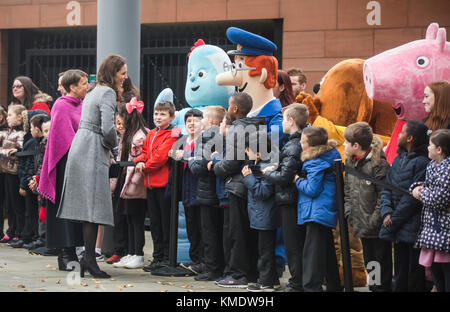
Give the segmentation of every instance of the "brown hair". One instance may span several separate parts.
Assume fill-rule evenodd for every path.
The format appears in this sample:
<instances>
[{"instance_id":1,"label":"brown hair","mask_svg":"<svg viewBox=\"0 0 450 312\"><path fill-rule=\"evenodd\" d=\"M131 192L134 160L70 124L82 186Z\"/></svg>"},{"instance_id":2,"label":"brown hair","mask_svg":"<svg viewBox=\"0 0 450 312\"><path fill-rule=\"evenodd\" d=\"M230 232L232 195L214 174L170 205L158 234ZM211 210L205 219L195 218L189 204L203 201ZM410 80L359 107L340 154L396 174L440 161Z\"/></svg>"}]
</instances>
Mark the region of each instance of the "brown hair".
<instances>
[{"instance_id":1,"label":"brown hair","mask_svg":"<svg viewBox=\"0 0 450 312\"><path fill-rule=\"evenodd\" d=\"M2 105L0 105L0 115L2 115L3 119L3 124L6 123L7 113L7 112L4 106Z\"/></svg>"},{"instance_id":2,"label":"brown hair","mask_svg":"<svg viewBox=\"0 0 450 312\"><path fill-rule=\"evenodd\" d=\"M34 99L36 95L40 92L39 88L35 85L29 77L25 76L19 76L14 79L13 82L17 80L20 81L23 86L24 90L24 96L23 103L20 103L19 99L18 99L13 96L13 100L12 101L16 104L20 104L24 105L27 109L31 108L33 105Z\"/></svg>"},{"instance_id":3,"label":"brown hair","mask_svg":"<svg viewBox=\"0 0 450 312\"><path fill-rule=\"evenodd\" d=\"M95 85L98 84L110 87L116 91L116 95L118 100L120 100L120 98L118 90L114 80L115 76L121 69L126 63L126 60L121 55L111 54L105 58L102 62L100 66L96 77L96 81Z\"/></svg>"},{"instance_id":4,"label":"brown hair","mask_svg":"<svg viewBox=\"0 0 450 312\"><path fill-rule=\"evenodd\" d=\"M295 102L295 99L293 91L292 84L290 78L287 73L281 70L278 70L278 76L277 78L279 86L284 85L284 89L280 94L279 99L282 105L282 107L285 107Z\"/></svg>"},{"instance_id":5,"label":"brown hair","mask_svg":"<svg viewBox=\"0 0 450 312\"><path fill-rule=\"evenodd\" d=\"M298 76L299 84L306 83L307 83L307 79L302 70L298 68L292 68L288 70L287 73L290 76Z\"/></svg>"},{"instance_id":6,"label":"brown hair","mask_svg":"<svg viewBox=\"0 0 450 312\"><path fill-rule=\"evenodd\" d=\"M307 138L308 143L311 147L314 146L326 145L328 141L328 133L326 129L321 127L313 126L312 127L308 127L303 130L302 134L306 136Z\"/></svg>"},{"instance_id":7,"label":"brown hair","mask_svg":"<svg viewBox=\"0 0 450 312\"><path fill-rule=\"evenodd\" d=\"M345 129L344 134L345 139L352 144L357 143L361 146L362 150L368 150L373 140L373 133L372 129L368 123L364 122L358 122L350 125Z\"/></svg>"},{"instance_id":8,"label":"brown hair","mask_svg":"<svg viewBox=\"0 0 450 312\"><path fill-rule=\"evenodd\" d=\"M267 89L271 89L275 87L277 79L278 63L277 59L272 56L267 56L262 55L258 56L247 56L245 60L245 64L250 67L254 67L257 69L249 71L249 76L257 76L262 74L262 68L266 68L267 72L267 77L264 83L264 85Z\"/></svg>"},{"instance_id":9,"label":"brown hair","mask_svg":"<svg viewBox=\"0 0 450 312\"><path fill-rule=\"evenodd\" d=\"M290 105L283 108L282 110L283 116L285 113L287 118L293 118L294 122L299 129L305 128L309 114L307 106L303 104L297 103L295 103Z\"/></svg>"},{"instance_id":10,"label":"brown hair","mask_svg":"<svg viewBox=\"0 0 450 312\"><path fill-rule=\"evenodd\" d=\"M78 84L82 77L84 77L88 78L88 76L84 71L76 69L71 69L66 71L63 75L61 80L61 84L68 93L70 93L70 86L73 85L78 85Z\"/></svg>"},{"instance_id":11,"label":"brown hair","mask_svg":"<svg viewBox=\"0 0 450 312\"><path fill-rule=\"evenodd\" d=\"M212 123L215 125L219 126L223 119L226 114L226 109L221 106L208 106L204 109L203 113L204 119L207 115L212 119Z\"/></svg>"},{"instance_id":12,"label":"brown hair","mask_svg":"<svg viewBox=\"0 0 450 312\"><path fill-rule=\"evenodd\" d=\"M174 116L175 112L175 108L174 104L168 101L162 101L158 103L157 103L154 108L154 111L168 111L170 116Z\"/></svg>"},{"instance_id":13,"label":"brown hair","mask_svg":"<svg viewBox=\"0 0 450 312\"><path fill-rule=\"evenodd\" d=\"M441 147L442 151L445 156L446 157L450 156L450 129L440 129L433 132L430 137L430 141L437 147Z\"/></svg>"},{"instance_id":14,"label":"brown hair","mask_svg":"<svg viewBox=\"0 0 450 312\"><path fill-rule=\"evenodd\" d=\"M447 128L450 123L450 83L445 80L438 81L432 82L427 85L432 91L434 95L435 99L434 107L430 113L428 118L425 123L427 127L431 130L436 130L440 129Z\"/></svg>"}]
</instances>

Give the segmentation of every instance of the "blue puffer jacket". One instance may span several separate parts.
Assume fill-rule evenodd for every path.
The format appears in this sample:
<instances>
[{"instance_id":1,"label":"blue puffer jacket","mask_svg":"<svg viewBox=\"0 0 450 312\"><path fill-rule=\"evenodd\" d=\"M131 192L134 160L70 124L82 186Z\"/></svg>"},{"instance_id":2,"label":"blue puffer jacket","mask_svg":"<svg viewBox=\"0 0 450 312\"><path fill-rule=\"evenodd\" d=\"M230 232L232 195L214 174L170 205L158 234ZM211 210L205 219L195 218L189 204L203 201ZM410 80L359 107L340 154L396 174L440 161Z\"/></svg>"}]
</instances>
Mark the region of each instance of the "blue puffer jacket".
<instances>
[{"instance_id":1,"label":"blue puffer jacket","mask_svg":"<svg viewBox=\"0 0 450 312\"><path fill-rule=\"evenodd\" d=\"M243 182L248 190L248 212L251 228L259 230L275 230L279 225L279 218L277 218L277 214L275 202L274 189L274 185L271 184L263 177L261 172L257 172L253 169L254 173L244 177ZM260 170L271 164L268 162L259 162L257 166ZM249 162L250 164L255 162Z\"/></svg>"},{"instance_id":2,"label":"blue puffer jacket","mask_svg":"<svg viewBox=\"0 0 450 312\"><path fill-rule=\"evenodd\" d=\"M405 194L388 189L383 189L381 197L381 201L380 210L383 220L387 215L391 215L392 225L389 227L381 226L379 237L382 239L397 242L415 243L420 227L420 219L422 207L422 203L410 195ZM398 156L395 159L386 177L386 182L404 189L408 190L411 184L418 181L423 181L425 178L427 165L430 161L427 156L427 146L423 144L410 153L403 149L399 150Z\"/></svg>"},{"instance_id":3,"label":"blue puffer jacket","mask_svg":"<svg viewBox=\"0 0 450 312\"><path fill-rule=\"evenodd\" d=\"M330 228L335 228L337 224L337 211L335 175L332 168L335 159L342 159L336 148L337 144L335 140L329 140L327 145L323 145L310 147L303 151L301 156L303 163L302 172L306 173L306 178L302 177L297 180L296 185L299 191L298 208L298 224L301 225L308 222L314 222Z\"/></svg>"}]
</instances>

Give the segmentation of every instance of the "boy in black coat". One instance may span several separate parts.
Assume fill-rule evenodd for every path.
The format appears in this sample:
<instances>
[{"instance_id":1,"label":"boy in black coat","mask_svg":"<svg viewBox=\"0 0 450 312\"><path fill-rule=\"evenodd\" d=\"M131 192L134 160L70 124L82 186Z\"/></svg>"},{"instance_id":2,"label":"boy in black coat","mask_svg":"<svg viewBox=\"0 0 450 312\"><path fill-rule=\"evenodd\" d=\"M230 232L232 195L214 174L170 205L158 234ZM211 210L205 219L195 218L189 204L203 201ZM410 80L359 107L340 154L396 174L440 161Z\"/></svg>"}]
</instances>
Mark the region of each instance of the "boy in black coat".
<instances>
[{"instance_id":1,"label":"boy in black coat","mask_svg":"<svg viewBox=\"0 0 450 312\"><path fill-rule=\"evenodd\" d=\"M43 136L42 132L31 131L31 120L34 116L41 115L49 116L44 111L36 110L22 112L24 129L26 133L24 137L23 149L17 151L22 152L29 152L33 155L23 156L19 157L18 172L19 179L20 195L25 198L25 224L19 240L11 244L11 247L16 248L21 248L26 244L37 238L38 220L38 205L37 196L30 190L28 185L35 173L34 166L34 155L39 144L40 140Z\"/></svg>"},{"instance_id":2,"label":"boy in black coat","mask_svg":"<svg viewBox=\"0 0 450 312\"><path fill-rule=\"evenodd\" d=\"M197 195L197 202L200 207L201 223L201 233L204 249L204 261L206 266L205 271L195 277L195 280L202 281L211 281L215 280L221 276L224 268L223 240L223 209L219 207L219 200L216 194L216 177L214 173L208 169L207 165L211 159L211 155L222 143L222 138L219 132L219 126L227 111L221 106L207 106L203 112L202 126L203 132L196 141L195 156L189 158L188 162L189 170L198 178ZM219 153L223 153L220 149Z\"/></svg>"},{"instance_id":3,"label":"boy in black coat","mask_svg":"<svg viewBox=\"0 0 450 312\"><path fill-rule=\"evenodd\" d=\"M196 274L200 274L205 268L203 257L203 244L201 234L201 211L197 199L198 178L192 173L187 165L187 160L191 157L195 156L196 141L201 133L201 121L203 114L199 109L190 109L184 116L187 134L180 137L174 146L173 150L169 151L169 156L179 161L182 182L181 193L181 199L185 210L186 228L188 239L190 243L189 252L189 256L193 263L180 263L180 265ZM172 180L172 175L171 175L166 189L170 191Z\"/></svg>"},{"instance_id":4,"label":"boy in black coat","mask_svg":"<svg viewBox=\"0 0 450 312\"><path fill-rule=\"evenodd\" d=\"M228 218L224 218L227 223L224 226L229 229L229 238L230 244L229 257L227 265L227 271L222 279L217 281L218 286L228 288L247 288L249 280L256 281L257 271L257 239L256 232L250 229L249 219L247 207L247 190L243 182L243 176L241 171L244 166L246 161L245 148L244 144L239 145L240 140L243 144L243 139L248 132L250 127L256 131L258 127L265 124L265 117L258 117L246 118L253 105L251 97L245 93L235 93L229 98L228 114L233 124L227 129L226 150L225 158L217 162L213 162L213 169L216 175L225 178L225 188L228 193L230 204Z\"/></svg>"},{"instance_id":5,"label":"boy in black coat","mask_svg":"<svg viewBox=\"0 0 450 312\"><path fill-rule=\"evenodd\" d=\"M307 126L308 110L305 105L296 103L288 106L283 109L283 132L289 136L288 142L283 146L279 156L279 163L278 167L274 166L268 167L263 170L264 178L269 182L276 186L275 200L278 210L281 211L284 242L286 255L289 269L291 276L286 291L303 291L302 280L302 261L303 247L302 242L304 241L305 231L304 225L298 225L297 220L297 210L298 192L293 181L295 175L301 172L302 163L300 158L302 150L300 143L302 129Z\"/></svg>"}]
</instances>

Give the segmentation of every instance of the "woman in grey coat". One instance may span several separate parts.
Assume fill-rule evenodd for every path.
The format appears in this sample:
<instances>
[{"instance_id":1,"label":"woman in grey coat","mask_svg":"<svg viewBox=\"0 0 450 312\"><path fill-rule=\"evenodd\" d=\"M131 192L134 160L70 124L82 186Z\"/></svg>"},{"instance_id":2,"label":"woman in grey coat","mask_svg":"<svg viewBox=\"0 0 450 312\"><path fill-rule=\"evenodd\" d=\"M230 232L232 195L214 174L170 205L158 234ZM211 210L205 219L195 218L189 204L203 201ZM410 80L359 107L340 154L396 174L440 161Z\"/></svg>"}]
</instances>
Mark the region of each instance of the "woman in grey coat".
<instances>
[{"instance_id":1,"label":"woman in grey coat","mask_svg":"<svg viewBox=\"0 0 450 312\"><path fill-rule=\"evenodd\" d=\"M98 278L110 278L108 274L100 270L97 264L95 254L95 247L97 236L98 224L114 226L112 205L110 193L109 177L110 151L118 144L114 122L115 118L115 108L118 91L127 75L127 67L125 63L125 59L118 55L110 55L102 62L97 75L97 81L93 90L89 92L84 100L79 128L70 149L67 162L65 179L58 213L57 217L64 219L75 220L83 223L83 237L85 245L85 256L80 262L82 278L84 274L87 269L91 275Z\"/></svg>"}]
</instances>

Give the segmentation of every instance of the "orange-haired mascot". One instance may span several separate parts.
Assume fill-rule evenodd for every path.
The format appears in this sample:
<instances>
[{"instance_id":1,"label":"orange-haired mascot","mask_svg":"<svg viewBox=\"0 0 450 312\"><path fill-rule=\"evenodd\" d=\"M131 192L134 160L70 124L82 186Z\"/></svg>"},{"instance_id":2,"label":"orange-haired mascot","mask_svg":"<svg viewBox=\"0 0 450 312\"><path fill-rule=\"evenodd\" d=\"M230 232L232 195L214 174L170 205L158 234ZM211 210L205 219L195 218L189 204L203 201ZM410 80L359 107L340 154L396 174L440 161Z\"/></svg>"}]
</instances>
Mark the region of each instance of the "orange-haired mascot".
<instances>
[{"instance_id":1,"label":"orange-haired mascot","mask_svg":"<svg viewBox=\"0 0 450 312\"><path fill-rule=\"evenodd\" d=\"M369 123L375 135L379 135L385 145L390 140L390 135L397 120L396 116L391 104L371 100L366 94L363 76L364 59L348 59L337 64L329 70L322 80L317 97L301 92L295 101L305 104L310 112L308 122L315 126L321 126L328 130L330 140L334 138L339 144L337 148L341 154L343 161L345 157L343 144L345 140L344 135L345 127L355 122L364 121ZM361 241L353 236L351 228L349 227L350 248L353 278L353 286L362 287L366 285L367 279L363 258ZM336 251L340 260L339 230L335 229L335 235ZM342 261L339 269L342 275Z\"/></svg>"}]
</instances>

